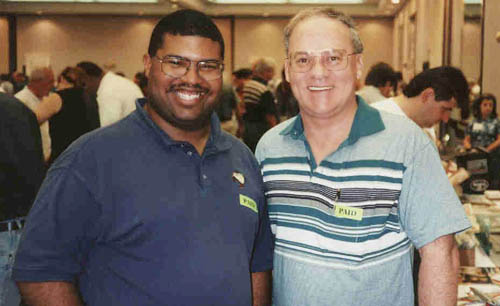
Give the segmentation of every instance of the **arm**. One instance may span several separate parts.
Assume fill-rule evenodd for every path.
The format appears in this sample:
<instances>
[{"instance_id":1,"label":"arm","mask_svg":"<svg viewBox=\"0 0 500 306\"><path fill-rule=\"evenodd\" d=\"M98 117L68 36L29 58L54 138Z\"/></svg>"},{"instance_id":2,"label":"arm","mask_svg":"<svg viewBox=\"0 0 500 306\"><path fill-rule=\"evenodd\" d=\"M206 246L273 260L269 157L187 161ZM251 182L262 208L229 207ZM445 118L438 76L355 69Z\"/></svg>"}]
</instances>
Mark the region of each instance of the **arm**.
<instances>
[{"instance_id":1,"label":"arm","mask_svg":"<svg viewBox=\"0 0 500 306\"><path fill-rule=\"evenodd\" d=\"M60 111L62 106L62 100L60 96L56 93L50 93L48 96L44 97L40 103L35 110L35 114L40 125L49 119L54 115Z\"/></svg>"},{"instance_id":2,"label":"arm","mask_svg":"<svg viewBox=\"0 0 500 306\"><path fill-rule=\"evenodd\" d=\"M470 143L471 138L470 135L466 135L464 139L464 148L466 149L470 149L471 147L471 141Z\"/></svg>"},{"instance_id":3,"label":"arm","mask_svg":"<svg viewBox=\"0 0 500 306\"><path fill-rule=\"evenodd\" d=\"M256 272L251 274L252 280L252 286L253 306L260 306L271 305L271 271L265 271L263 272Z\"/></svg>"},{"instance_id":4,"label":"arm","mask_svg":"<svg viewBox=\"0 0 500 306\"><path fill-rule=\"evenodd\" d=\"M418 292L419 296L419 304L422 306L430 306L435 305L444 306L448 306L456 305L457 301L458 272L459 264L458 250L455 243L454 235L450 234L441 237L426 245L419 249L421 257L421 262L419 274Z\"/></svg>"},{"instance_id":5,"label":"arm","mask_svg":"<svg viewBox=\"0 0 500 306\"><path fill-rule=\"evenodd\" d=\"M497 134L497 139L492 143L489 145L488 146L486 149L488 152L491 152L500 146L500 133L498 136Z\"/></svg>"},{"instance_id":6,"label":"arm","mask_svg":"<svg viewBox=\"0 0 500 306\"><path fill-rule=\"evenodd\" d=\"M39 283L31 282L18 282L18 286L24 303L29 306L83 306L83 303L79 297L77 290L74 285L68 282L43 282Z\"/></svg>"}]
</instances>

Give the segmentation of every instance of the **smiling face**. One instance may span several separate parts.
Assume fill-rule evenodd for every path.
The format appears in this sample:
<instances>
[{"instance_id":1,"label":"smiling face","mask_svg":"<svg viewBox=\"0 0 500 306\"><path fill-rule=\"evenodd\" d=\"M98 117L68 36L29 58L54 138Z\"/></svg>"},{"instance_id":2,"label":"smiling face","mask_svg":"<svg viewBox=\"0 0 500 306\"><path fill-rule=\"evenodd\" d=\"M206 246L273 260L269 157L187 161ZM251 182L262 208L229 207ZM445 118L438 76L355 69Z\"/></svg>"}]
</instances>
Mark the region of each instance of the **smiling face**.
<instances>
[{"instance_id":1,"label":"smiling face","mask_svg":"<svg viewBox=\"0 0 500 306\"><path fill-rule=\"evenodd\" d=\"M186 36L165 34L162 48L158 49L156 57L145 56L145 73L149 80L148 85L149 92L148 103L151 111L155 113L152 119L161 126L165 124L178 129L188 131L196 131L207 127L210 123L210 116L215 107L222 85L222 77L208 82L198 74L196 67L196 61L217 60L222 61L219 43L200 36ZM180 77L172 77L162 72L161 63L157 58L161 59L168 55L180 57L193 61L187 73Z\"/></svg>"},{"instance_id":2,"label":"smiling face","mask_svg":"<svg viewBox=\"0 0 500 306\"><path fill-rule=\"evenodd\" d=\"M286 79L290 82L293 92L299 103L301 114L304 118L332 118L355 106L355 85L358 73L362 68L361 54L347 56L347 66L344 70L332 71L328 70L320 60L315 61L311 70L304 72L294 72L290 60L286 60L285 67ZM319 54L325 50L345 50L347 54L352 54L354 51L349 28L341 22L327 17L310 17L297 25L290 36L288 57L297 52L314 53Z\"/></svg>"}]
</instances>

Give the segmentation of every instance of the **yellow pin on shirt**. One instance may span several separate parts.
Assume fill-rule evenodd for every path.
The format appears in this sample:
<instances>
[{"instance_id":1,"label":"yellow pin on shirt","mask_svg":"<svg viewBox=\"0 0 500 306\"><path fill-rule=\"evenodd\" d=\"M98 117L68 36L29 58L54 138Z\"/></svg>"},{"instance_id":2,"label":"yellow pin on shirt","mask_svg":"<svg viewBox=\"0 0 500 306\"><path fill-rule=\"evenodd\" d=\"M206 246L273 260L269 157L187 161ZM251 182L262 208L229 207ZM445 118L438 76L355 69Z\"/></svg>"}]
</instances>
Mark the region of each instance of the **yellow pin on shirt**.
<instances>
[{"instance_id":1,"label":"yellow pin on shirt","mask_svg":"<svg viewBox=\"0 0 500 306\"><path fill-rule=\"evenodd\" d=\"M363 209L352 207L344 206L336 204L335 207L335 211L334 215L339 218L344 218L361 221L363 217Z\"/></svg>"},{"instance_id":2,"label":"yellow pin on shirt","mask_svg":"<svg viewBox=\"0 0 500 306\"><path fill-rule=\"evenodd\" d=\"M361 221L363 217L363 209L358 208L339 205L337 203L341 195L341 189L338 189L335 196L335 202L334 215L339 218L343 218L355 220Z\"/></svg>"}]
</instances>

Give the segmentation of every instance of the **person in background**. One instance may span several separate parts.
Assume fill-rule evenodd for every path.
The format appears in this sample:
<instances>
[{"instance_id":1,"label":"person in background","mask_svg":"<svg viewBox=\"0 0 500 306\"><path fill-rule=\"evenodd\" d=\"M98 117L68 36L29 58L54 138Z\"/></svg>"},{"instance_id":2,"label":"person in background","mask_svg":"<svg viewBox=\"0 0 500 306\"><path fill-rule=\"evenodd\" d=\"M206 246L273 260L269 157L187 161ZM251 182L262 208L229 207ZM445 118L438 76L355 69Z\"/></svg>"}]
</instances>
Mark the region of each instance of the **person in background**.
<instances>
[{"instance_id":1,"label":"person in background","mask_svg":"<svg viewBox=\"0 0 500 306\"><path fill-rule=\"evenodd\" d=\"M453 108L457 106L457 101L462 98L455 87L467 82L460 70L457 68L446 66L424 70L412 79L403 91L402 95L373 103L371 106L378 109L405 116L412 120L428 134L434 142L438 142L433 126L440 122L447 123ZM461 78L461 82L456 82L456 78Z\"/></svg>"},{"instance_id":2,"label":"person in background","mask_svg":"<svg viewBox=\"0 0 500 306\"><path fill-rule=\"evenodd\" d=\"M473 103L473 113L474 119L468 124L464 141L464 148L466 149L479 148L480 147L486 150L486 152L490 153L490 163L492 170L488 172L492 173L491 182L491 189L499 189L500 185L500 122L497 113L497 104L496 97L491 94L482 94Z\"/></svg>"},{"instance_id":3,"label":"person in background","mask_svg":"<svg viewBox=\"0 0 500 306\"><path fill-rule=\"evenodd\" d=\"M20 91L15 94L15 97L25 104L27 106L36 114L40 127L44 156L45 160L49 161L51 153L51 142L48 119L61 110L62 103L61 98L57 93L51 93L51 91L54 87L54 74L51 68L47 67L37 67L32 70L29 83Z\"/></svg>"},{"instance_id":4,"label":"person in background","mask_svg":"<svg viewBox=\"0 0 500 306\"><path fill-rule=\"evenodd\" d=\"M2 92L7 93L7 94L12 96L14 93L14 88L13 84L9 81L10 78L8 74L1 74L0 77L0 90L1 88Z\"/></svg>"},{"instance_id":5,"label":"person in background","mask_svg":"<svg viewBox=\"0 0 500 306\"><path fill-rule=\"evenodd\" d=\"M19 305L20 299L19 292L11 275L16 251L24 224L24 218L28 212L45 175L45 169L40 131L36 116L32 111L17 99L4 93L0 93L0 220L0 305Z\"/></svg>"},{"instance_id":6,"label":"person in background","mask_svg":"<svg viewBox=\"0 0 500 306\"><path fill-rule=\"evenodd\" d=\"M360 96L369 104L389 98L396 83L396 80L394 71L390 65L383 62L379 62L371 67L365 79L365 85L355 93Z\"/></svg>"},{"instance_id":7,"label":"person in background","mask_svg":"<svg viewBox=\"0 0 500 306\"><path fill-rule=\"evenodd\" d=\"M83 77L84 73L80 68L74 67L66 67L61 73L58 78L57 93L62 99L62 106L60 111L49 119L50 133L52 148L51 157L49 163L50 164L75 140L82 135L99 127L97 123L99 119L96 111L89 110L89 98L83 87Z\"/></svg>"},{"instance_id":8,"label":"person in background","mask_svg":"<svg viewBox=\"0 0 500 306\"><path fill-rule=\"evenodd\" d=\"M257 146L256 155L262 170L275 244L273 278L273 305L366 305L375 306L398 305L410 306L414 303L412 271L412 247L416 246L422 258L418 285L421 305L456 305L459 259L453 233L467 229L470 225L460 202L445 173L435 148L417 125L404 117L376 110L355 94L355 83L361 74L363 45L351 18L340 12L327 7L303 10L293 17L285 29L286 77L299 104L300 112L298 116L276 126L264 135Z\"/></svg>"},{"instance_id":9,"label":"person in background","mask_svg":"<svg viewBox=\"0 0 500 306\"><path fill-rule=\"evenodd\" d=\"M92 62L83 61L76 65L85 72L84 77L84 82L87 93L91 99L95 98L97 102L99 114L99 120L102 127L109 125L125 117L133 111L135 107L135 101L143 96L141 89L132 81L109 71L105 73L99 66Z\"/></svg>"},{"instance_id":10,"label":"person in background","mask_svg":"<svg viewBox=\"0 0 500 306\"><path fill-rule=\"evenodd\" d=\"M245 104L245 112L243 116L244 127L243 136L243 141L254 153L257 142L268 129L276 125L279 120L273 95L267 84L274 77L275 71L275 62L270 58L259 58L254 63L252 67L253 78L246 82L243 88L243 101Z\"/></svg>"},{"instance_id":11,"label":"person in background","mask_svg":"<svg viewBox=\"0 0 500 306\"><path fill-rule=\"evenodd\" d=\"M277 87L276 92L276 96L278 112L280 116L280 121L284 121L288 119L297 115L299 111L298 103L294 96L289 83L286 79L284 68L282 71L282 77L281 81Z\"/></svg>"},{"instance_id":12,"label":"person in background","mask_svg":"<svg viewBox=\"0 0 500 306\"><path fill-rule=\"evenodd\" d=\"M147 86L148 80L144 72L137 72L134 77L134 82L141 90L144 96L147 96Z\"/></svg>"},{"instance_id":13,"label":"person in background","mask_svg":"<svg viewBox=\"0 0 500 306\"><path fill-rule=\"evenodd\" d=\"M14 94L18 92L24 88L27 85L28 79L25 74L17 71L15 71L11 73L11 83L13 84L14 88Z\"/></svg>"},{"instance_id":14,"label":"person in background","mask_svg":"<svg viewBox=\"0 0 500 306\"><path fill-rule=\"evenodd\" d=\"M27 305L90 305L94 306L219 305L265 306L270 304L270 275L273 245L260 170L254 156L243 143L220 129L220 123L214 112L222 85L224 46L222 34L210 18L203 13L192 10L178 10L161 19L153 30L147 53L144 58L145 73L148 78L148 98L137 100L135 112L116 123L86 134L71 145L52 166L29 215L18 251L13 274Z\"/></svg>"},{"instance_id":15,"label":"person in background","mask_svg":"<svg viewBox=\"0 0 500 306\"><path fill-rule=\"evenodd\" d=\"M402 94L403 94L403 90L406 86L407 84L404 82L402 72L398 71L396 72L395 73L395 83L393 89L393 96L398 96Z\"/></svg>"},{"instance_id":16,"label":"person in background","mask_svg":"<svg viewBox=\"0 0 500 306\"><path fill-rule=\"evenodd\" d=\"M232 82L230 86L223 86L222 91L216 111L220 121L222 129L233 135L240 136L242 130L240 126L241 119L244 112L244 108L238 106L242 105L241 100L243 92L243 88L246 81L250 79L253 71L243 68L232 73Z\"/></svg>"}]
</instances>

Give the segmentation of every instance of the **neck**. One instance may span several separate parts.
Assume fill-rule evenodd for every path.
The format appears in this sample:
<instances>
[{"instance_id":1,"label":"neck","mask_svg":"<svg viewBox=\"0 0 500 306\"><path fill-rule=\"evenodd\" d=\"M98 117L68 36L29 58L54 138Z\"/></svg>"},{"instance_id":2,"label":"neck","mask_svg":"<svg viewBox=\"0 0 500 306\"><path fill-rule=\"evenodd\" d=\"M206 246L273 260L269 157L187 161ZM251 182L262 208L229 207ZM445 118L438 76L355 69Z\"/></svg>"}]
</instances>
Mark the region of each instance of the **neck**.
<instances>
[{"instance_id":1,"label":"neck","mask_svg":"<svg viewBox=\"0 0 500 306\"><path fill-rule=\"evenodd\" d=\"M408 117L418 125L421 127L423 126L419 123L418 116L418 107L420 107L420 101L418 100L418 96L416 97L409 98L403 95L400 95L394 98L393 98L396 103Z\"/></svg>"},{"instance_id":2,"label":"neck","mask_svg":"<svg viewBox=\"0 0 500 306\"><path fill-rule=\"evenodd\" d=\"M176 127L166 121L162 118L147 104L144 107L146 111L150 116L153 121L166 133L175 141L182 141L187 142L193 145L197 151L200 156L203 154L206 144L210 135L211 127L210 129L210 124L203 128L198 130L192 131L183 130Z\"/></svg>"},{"instance_id":3,"label":"neck","mask_svg":"<svg viewBox=\"0 0 500 306\"><path fill-rule=\"evenodd\" d=\"M354 97L352 102L348 103L346 107L337 113L326 118L313 118L306 116L302 116L305 135L310 146L316 162L318 165L327 156L336 150L337 150L341 143L348 138L358 106Z\"/></svg>"}]
</instances>

